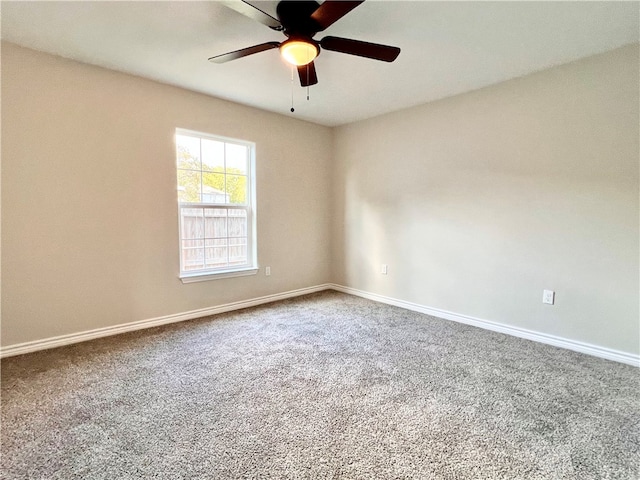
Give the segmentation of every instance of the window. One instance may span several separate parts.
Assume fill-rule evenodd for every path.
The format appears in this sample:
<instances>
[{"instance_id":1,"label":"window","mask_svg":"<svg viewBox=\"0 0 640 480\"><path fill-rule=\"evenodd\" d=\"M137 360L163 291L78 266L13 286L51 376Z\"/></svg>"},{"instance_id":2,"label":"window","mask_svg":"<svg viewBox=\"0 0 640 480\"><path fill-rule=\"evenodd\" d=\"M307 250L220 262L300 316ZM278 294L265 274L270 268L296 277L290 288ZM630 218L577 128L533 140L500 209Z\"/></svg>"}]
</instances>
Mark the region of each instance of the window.
<instances>
[{"instance_id":1,"label":"window","mask_svg":"<svg viewBox=\"0 0 640 480\"><path fill-rule=\"evenodd\" d=\"M255 274L257 270L255 232L254 144L247 142L218 137L208 134L176 129L176 145L180 248L180 277L184 283L223 277Z\"/></svg>"}]
</instances>

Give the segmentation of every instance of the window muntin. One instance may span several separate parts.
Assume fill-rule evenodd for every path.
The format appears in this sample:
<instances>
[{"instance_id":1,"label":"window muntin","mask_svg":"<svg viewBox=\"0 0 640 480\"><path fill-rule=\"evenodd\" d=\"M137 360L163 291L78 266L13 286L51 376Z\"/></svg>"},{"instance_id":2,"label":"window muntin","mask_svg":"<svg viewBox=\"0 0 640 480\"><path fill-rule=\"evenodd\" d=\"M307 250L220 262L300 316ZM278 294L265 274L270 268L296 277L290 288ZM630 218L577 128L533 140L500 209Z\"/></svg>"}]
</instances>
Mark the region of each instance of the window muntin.
<instances>
[{"instance_id":1,"label":"window muntin","mask_svg":"<svg viewBox=\"0 0 640 480\"><path fill-rule=\"evenodd\" d=\"M255 221L254 184L252 176L254 147L252 143L223 138L201 133L178 129L176 133L176 158L180 228L180 277L217 274L256 269L255 240Z\"/></svg>"}]
</instances>

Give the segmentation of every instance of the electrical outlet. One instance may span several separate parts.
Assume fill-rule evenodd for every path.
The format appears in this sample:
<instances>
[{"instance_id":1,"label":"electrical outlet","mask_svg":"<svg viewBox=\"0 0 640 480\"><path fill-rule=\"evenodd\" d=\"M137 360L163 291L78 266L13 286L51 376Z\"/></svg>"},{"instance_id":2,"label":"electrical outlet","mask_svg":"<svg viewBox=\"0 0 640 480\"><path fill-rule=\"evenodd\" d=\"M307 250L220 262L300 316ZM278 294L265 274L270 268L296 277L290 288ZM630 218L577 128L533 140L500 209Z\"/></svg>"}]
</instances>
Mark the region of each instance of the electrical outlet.
<instances>
[{"instance_id":1,"label":"electrical outlet","mask_svg":"<svg viewBox=\"0 0 640 480\"><path fill-rule=\"evenodd\" d=\"M553 305L554 303L555 292L550 290L543 290L543 297L542 302L545 304Z\"/></svg>"},{"instance_id":2,"label":"electrical outlet","mask_svg":"<svg viewBox=\"0 0 640 480\"><path fill-rule=\"evenodd\" d=\"M266 276L270 276L271 275L271 271L270 266L266 266L268 267L265 267L265 274Z\"/></svg>"},{"instance_id":3,"label":"electrical outlet","mask_svg":"<svg viewBox=\"0 0 640 480\"><path fill-rule=\"evenodd\" d=\"M386 264L382 264L381 267L381 274L386 275L387 275L388 271L387 265Z\"/></svg>"}]
</instances>

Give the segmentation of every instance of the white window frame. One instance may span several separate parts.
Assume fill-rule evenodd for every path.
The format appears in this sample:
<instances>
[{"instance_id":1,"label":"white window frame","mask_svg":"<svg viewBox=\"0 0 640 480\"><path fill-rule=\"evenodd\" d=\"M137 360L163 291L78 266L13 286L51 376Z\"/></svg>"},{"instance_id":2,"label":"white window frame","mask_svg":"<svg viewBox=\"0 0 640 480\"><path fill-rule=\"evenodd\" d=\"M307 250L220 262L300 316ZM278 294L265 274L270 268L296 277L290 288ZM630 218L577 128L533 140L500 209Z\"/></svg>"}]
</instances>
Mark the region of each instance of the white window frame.
<instances>
[{"instance_id":1,"label":"white window frame","mask_svg":"<svg viewBox=\"0 0 640 480\"><path fill-rule=\"evenodd\" d=\"M178 172L177 159L177 135L189 136L201 139L205 139L244 146L248 149L247 180L247 187L246 191L247 199L246 205L241 205L222 203L202 203L180 202L177 194L176 196L178 207L178 234L179 244L178 253L180 265L179 277L183 283L189 283L241 276L254 275L259 271L257 260L256 213L255 151L255 143L247 141L180 128L176 128L174 139L174 153L176 160L175 164L176 177ZM236 267L229 267L205 268L198 270L185 270L183 263L182 208L204 208L232 210L245 210L247 217L247 263ZM176 193L177 189L177 176L176 178Z\"/></svg>"}]
</instances>

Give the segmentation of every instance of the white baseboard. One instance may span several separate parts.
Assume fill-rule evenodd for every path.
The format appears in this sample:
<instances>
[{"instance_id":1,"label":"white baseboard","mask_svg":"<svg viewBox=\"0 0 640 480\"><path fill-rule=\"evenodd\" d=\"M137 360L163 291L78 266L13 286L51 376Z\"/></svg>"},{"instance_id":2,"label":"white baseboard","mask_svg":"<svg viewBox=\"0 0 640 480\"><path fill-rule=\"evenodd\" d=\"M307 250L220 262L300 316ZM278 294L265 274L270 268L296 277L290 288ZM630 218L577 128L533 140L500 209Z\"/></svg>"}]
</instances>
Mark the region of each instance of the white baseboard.
<instances>
[{"instance_id":1,"label":"white baseboard","mask_svg":"<svg viewBox=\"0 0 640 480\"><path fill-rule=\"evenodd\" d=\"M521 338L566 349L634 366L640 367L640 356L633 354L546 334L473 317L413 303L363 291L349 287L335 284L329 284L329 288L341 292L369 299L375 301L430 315L436 317L449 320Z\"/></svg>"},{"instance_id":2,"label":"white baseboard","mask_svg":"<svg viewBox=\"0 0 640 480\"><path fill-rule=\"evenodd\" d=\"M18 355L77 343L99 338L163 325L188 320L205 317L217 314L241 309L330 289L328 284L299 289L277 294L269 295L248 300L235 302L207 308L143 320L71 334L7 346L0 349L0 358Z\"/></svg>"},{"instance_id":3,"label":"white baseboard","mask_svg":"<svg viewBox=\"0 0 640 480\"><path fill-rule=\"evenodd\" d=\"M12 345L0 349L0 358L18 355L72 344L99 338L182 321L205 317L217 314L264 304L330 289L437 317L493 331L598 357L634 366L640 367L640 356L542 333L490 321L380 295L336 284L324 284L227 304L113 326Z\"/></svg>"}]
</instances>

